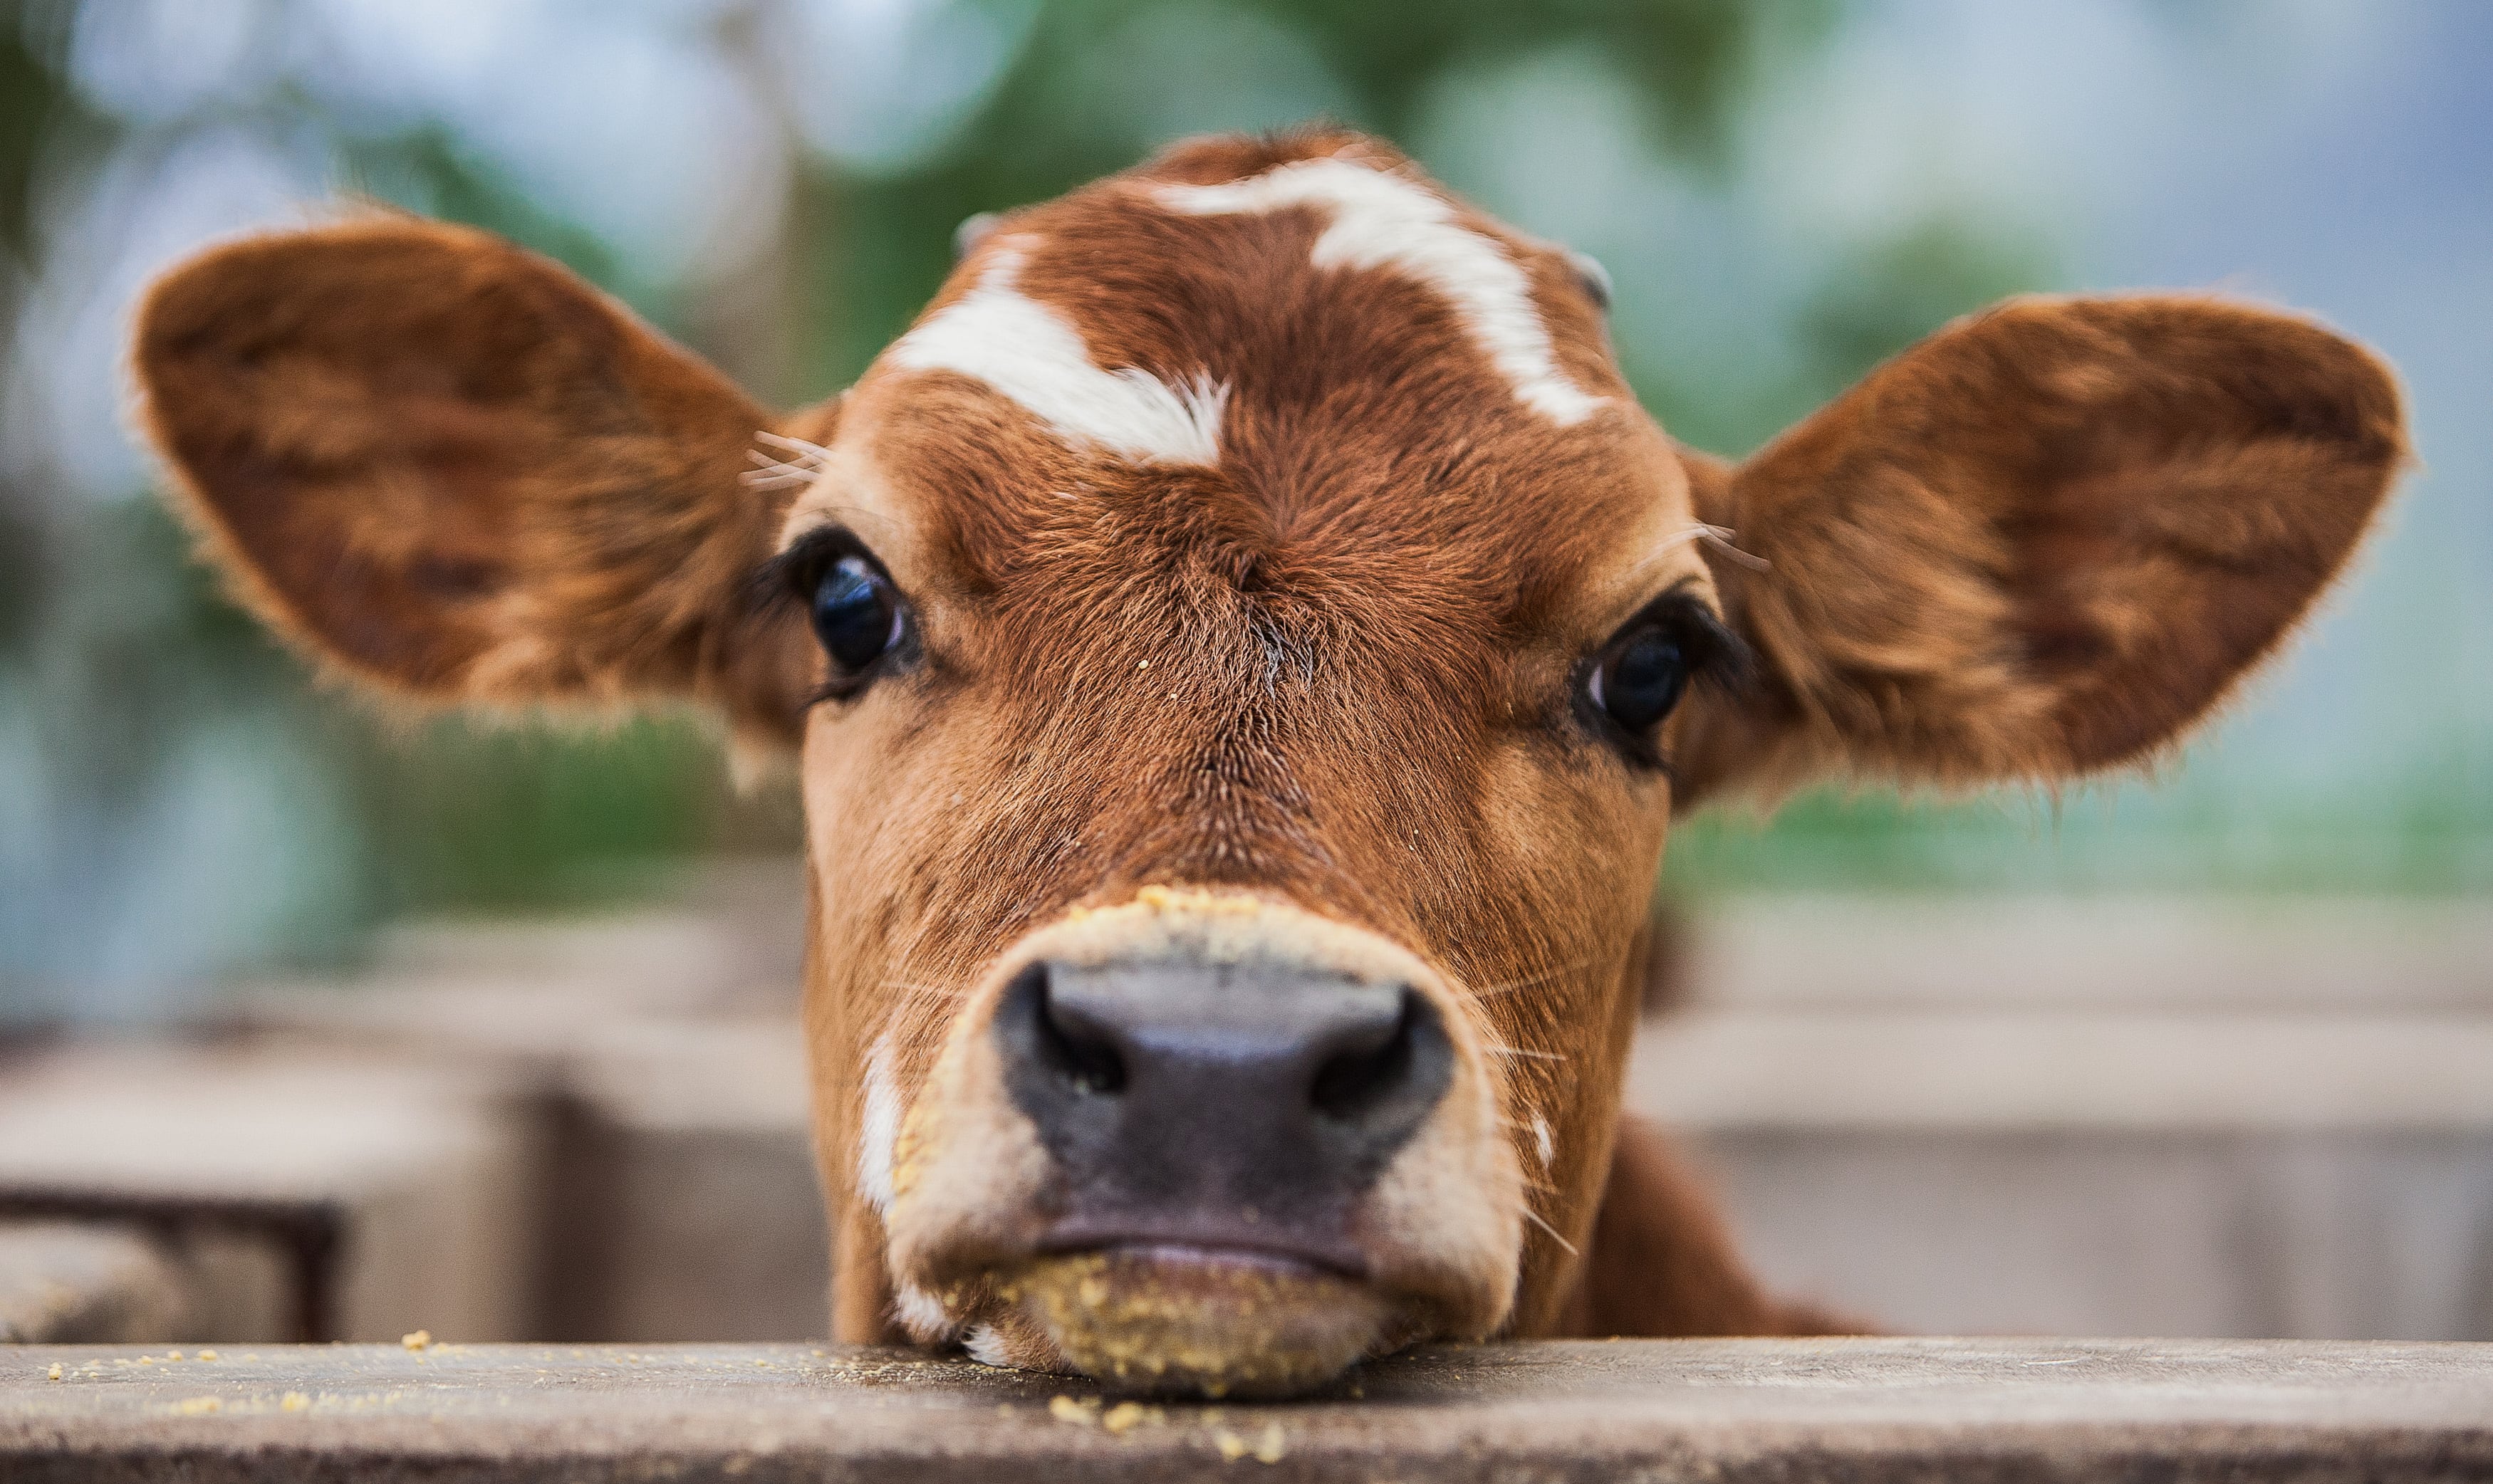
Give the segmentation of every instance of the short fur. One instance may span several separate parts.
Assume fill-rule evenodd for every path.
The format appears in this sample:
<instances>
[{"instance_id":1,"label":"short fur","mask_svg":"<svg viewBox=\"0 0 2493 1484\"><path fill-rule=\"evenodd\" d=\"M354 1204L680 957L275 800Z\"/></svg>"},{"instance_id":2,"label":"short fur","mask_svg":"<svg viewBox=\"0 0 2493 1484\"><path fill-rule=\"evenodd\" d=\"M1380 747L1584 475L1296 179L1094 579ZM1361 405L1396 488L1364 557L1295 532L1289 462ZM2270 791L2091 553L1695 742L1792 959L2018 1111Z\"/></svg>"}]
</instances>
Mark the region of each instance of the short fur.
<instances>
[{"instance_id":1,"label":"short fur","mask_svg":"<svg viewBox=\"0 0 2493 1484\"><path fill-rule=\"evenodd\" d=\"M948 1309L887 1261L886 1217L856 1190L864 1060L877 1046L916 1129L978 1103L969 1018L1017 946L1080 913L1174 888L1318 914L1415 957L1463 1024L1529 1193L1530 1240L1472 1305L1516 1335L1787 1333L1845 1322L1775 1303L1745 1272L1697 1182L1618 1106L1644 970L1639 934L1669 815L1706 797L1833 774L1942 784L2052 783L2152 757L2275 648L2357 548L2405 457L2397 390L2367 352L2299 318L2195 296L2018 301L1942 329L1736 468L1673 445L1636 406L1608 352L1597 304L1568 257L1445 197L1454 220L1522 268L1560 373L1602 405L1571 424L1521 402L1455 300L1393 267L1314 263L1324 208L1174 213L1154 195L1327 157L1436 189L1377 141L1320 133L1195 141L1061 200L1011 214L975 245L930 314L957 302L1003 252L1018 290L1078 328L1097 367L1226 391L1212 467L1131 462L1067 439L978 379L882 362L843 401L776 421L554 265L466 229L390 220L259 239L211 252L169 275L143 307L136 357L152 431L207 547L245 603L308 651L387 690L451 703L693 695L753 734L802 740L813 879L806 1012L844 1339L890 1338L905 1312L945 1332L973 1321L984 1355L1047 1358L1025 1321ZM806 714L820 666L796 615L753 608L746 575L786 540L833 521L871 544L916 605L922 664ZM1629 616L1670 590L1721 616L1758 657L1752 686L1698 685L1640 764L1603 732L1581 698L1586 661ZM738 483L758 430L826 445L822 476L795 493ZM1725 527L1754 566L1695 532Z\"/></svg>"}]
</instances>

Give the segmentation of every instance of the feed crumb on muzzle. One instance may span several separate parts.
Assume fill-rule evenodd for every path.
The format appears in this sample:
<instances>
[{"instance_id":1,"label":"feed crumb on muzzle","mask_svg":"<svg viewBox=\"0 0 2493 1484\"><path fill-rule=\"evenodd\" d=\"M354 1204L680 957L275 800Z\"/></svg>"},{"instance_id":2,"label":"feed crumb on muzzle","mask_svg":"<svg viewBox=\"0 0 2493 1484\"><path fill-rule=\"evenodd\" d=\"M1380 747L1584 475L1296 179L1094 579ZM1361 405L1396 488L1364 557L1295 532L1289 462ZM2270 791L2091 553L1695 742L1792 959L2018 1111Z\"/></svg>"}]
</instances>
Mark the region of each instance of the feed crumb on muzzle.
<instances>
[{"instance_id":1,"label":"feed crumb on muzzle","mask_svg":"<svg viewBox=\"0 0 2493 1484\"><path fill-rule=\"evenodd\" d=\"M1277 1396L1310 1390L1380 1348L1388 1319L1383 1305L1360 1283L1294 1264L1246 1260L1177 1258L1147 1252L1095 1252L1041 1259L1001 1287L999 1293L1047 1333L1067 1366L1120 1390L1223 1397Z\"/></svg>"}]
</instances>

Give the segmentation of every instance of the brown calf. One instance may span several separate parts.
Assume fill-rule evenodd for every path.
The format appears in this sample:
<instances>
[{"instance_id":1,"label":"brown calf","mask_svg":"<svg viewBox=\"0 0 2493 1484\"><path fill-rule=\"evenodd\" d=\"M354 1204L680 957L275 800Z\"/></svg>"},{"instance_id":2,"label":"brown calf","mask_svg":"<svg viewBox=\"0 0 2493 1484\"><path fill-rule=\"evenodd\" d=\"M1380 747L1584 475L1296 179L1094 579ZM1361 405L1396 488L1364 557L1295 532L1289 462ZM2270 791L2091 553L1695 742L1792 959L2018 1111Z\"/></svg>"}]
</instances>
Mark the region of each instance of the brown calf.
<instances>
[{"instance_id":1,"label":"brown calf","mask_svg":"<svg viewBox=\"0 0 2493 1484\"><path fill-rule=\"evenodd\" d=\"M1776 791L1828 773L1945 786L2055 783L2150 757L2202 716L2298 621L2361 538L2405 451L2394 384L2361 348L2301 320L2198 297L2018 301L1946 327L1740 466L1679 448L1638 409L1607 351L1598 288L1568 255L1469 210L1371 139L1197 140L977 237L928 313L842 398L777 419L555 266L469 229L391 218L238 243L181 268L145 304L136 352L152 430L209 550L255 611L332 667L403 697L491 706L698 697L750 745L798 750L808 815L812 944L805 1003L821 1163L837 1234L836 1332L964 1345L978 1358L1161 1389L1282 1393L1426 1337L1791 1332L1818 1322L1761 1295L1665 1145L1619 1115L1648 892L1672 814L1730 789ZM759 430L778 461L742 480Z\"/></svg>"}]
</instances>

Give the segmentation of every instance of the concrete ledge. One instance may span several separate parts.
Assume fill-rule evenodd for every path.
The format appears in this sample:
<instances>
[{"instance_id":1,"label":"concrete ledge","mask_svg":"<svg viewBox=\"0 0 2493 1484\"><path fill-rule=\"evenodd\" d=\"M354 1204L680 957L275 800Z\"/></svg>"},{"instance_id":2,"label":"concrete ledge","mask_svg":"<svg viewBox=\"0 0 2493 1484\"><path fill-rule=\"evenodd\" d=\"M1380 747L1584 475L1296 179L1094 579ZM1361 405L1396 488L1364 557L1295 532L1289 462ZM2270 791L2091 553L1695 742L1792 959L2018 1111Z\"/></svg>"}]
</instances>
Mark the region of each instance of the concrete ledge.
<instances>
[{"instance_id":1,"label":"concrete ledge","mask_svg":"<svg viewBox=\"0 0 2493 1484\"><path fill-rule=\"evenodd\" d=\"M0 1214L126 1222L148 1232L199 1277L189 1331L224 1339L393 1338L424 1322L478 1339L525 1335L524 1296L534 1163L526 1130L508 1113L506 1090L492 1074L404 1055L242 1046L93 1047L60 1049L13 1065L0 1085Z\"/></svg>"},{"instance_id":2,"label":"concrete ledge","mask_svg":"<svg viewBox=\"0 0 2493 1484\"><path fill-rule=\"evenodd\" d=\"M0 1220L0 1343L142 1343L178 1335L191 1307L181 1274L141 1232L110 1225Z\"/></svg>"},{"instance_id":3,"label":"concrete ledge","mask_svg":"<svg viewBox=\"0 0 2493 1484\"><path fill-rule=\"evenodd\" d=\"M1342 1396L1295 1406L1118 1408L1062 1380L901 1352L796 1347L264 1347L185 1358L123 1348L0 1349L0 1474L14 1481L122 1480L897 1480L1087 1478L1890 1480L2449 1480L2493 1478L2493 1346L2157 1341L1842 1340L1576 1343L1439 1350L1367 1368Z\"/></svg>"}]
</instances>

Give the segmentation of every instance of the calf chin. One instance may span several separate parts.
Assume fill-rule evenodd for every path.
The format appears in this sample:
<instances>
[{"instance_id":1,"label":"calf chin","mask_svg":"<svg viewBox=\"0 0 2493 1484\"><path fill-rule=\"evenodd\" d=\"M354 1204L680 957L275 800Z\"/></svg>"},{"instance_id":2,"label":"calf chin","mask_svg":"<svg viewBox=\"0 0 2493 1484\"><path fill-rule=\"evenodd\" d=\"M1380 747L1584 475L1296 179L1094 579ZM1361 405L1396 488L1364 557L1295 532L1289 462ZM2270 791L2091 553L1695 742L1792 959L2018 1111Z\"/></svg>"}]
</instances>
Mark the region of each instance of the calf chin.
<instances>
[{"instance_id":1,"label":"calf chin","mask_svg":"<svg viewBox=\"0 0 2493 1484\"><path fill-rule=\"evenodd\" d=\"M1065 1366L1122 1391L1249 1397L1288 1396L1321 1385L1365 1357L1397 1349L1410 1332L1369 1285L1303 1265L1224 1255L1182 1254L1145 1249L1080 1253L1040 1259L1000 1289L1000 1295L1046 1338Z\"/></svg>"}]
</instances>

